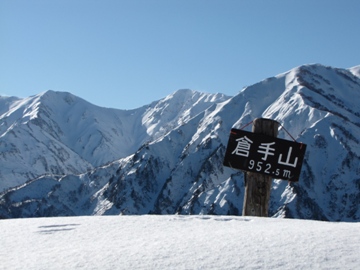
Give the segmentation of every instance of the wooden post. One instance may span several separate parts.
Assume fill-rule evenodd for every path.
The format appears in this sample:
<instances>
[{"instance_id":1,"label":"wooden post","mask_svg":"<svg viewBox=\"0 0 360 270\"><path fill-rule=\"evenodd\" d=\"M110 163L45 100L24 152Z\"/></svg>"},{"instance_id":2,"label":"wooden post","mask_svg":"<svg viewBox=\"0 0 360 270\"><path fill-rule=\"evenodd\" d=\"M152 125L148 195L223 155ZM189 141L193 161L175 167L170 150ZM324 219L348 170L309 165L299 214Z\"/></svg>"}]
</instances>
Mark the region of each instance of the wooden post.
<instances>
[{"instance_id":1,"label":"wooden post","mask_svg":"<svg viewBox=\"0 0 360 270\"><path fill-rule=\"evenodd\" d=\"M253 216L268 217L268 207L272 182L271 176L250 172L245 172L245 191L243 209L243 216ZM270 119L258 118L254 120L253 124L252 133L259 133L270 136L277 137L278 133L278 129L279 123Z\"/></svg>"}]
</instances>

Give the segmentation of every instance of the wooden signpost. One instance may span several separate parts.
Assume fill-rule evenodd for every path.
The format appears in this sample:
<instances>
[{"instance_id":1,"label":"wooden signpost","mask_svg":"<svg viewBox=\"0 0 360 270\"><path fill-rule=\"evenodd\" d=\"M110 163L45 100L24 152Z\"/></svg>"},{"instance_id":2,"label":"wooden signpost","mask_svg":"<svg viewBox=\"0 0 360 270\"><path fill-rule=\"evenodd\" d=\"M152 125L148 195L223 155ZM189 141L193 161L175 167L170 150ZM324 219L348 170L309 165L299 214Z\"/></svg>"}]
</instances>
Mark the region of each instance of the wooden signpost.
<instances>
[{"instance_id":1,"label":"wooden signpost","mask_svg":"<svg viewBox=\"0 0 360 270\"><path fill-rule=\"evenodd\" d=\"M285 140L277 138L279 123L270 119L259 118L254 120L252 132L235 129L231 130L228 144L224 160L224 166L245 171L245 192L243 210L243 215L250 216L257 216L268 217L268 206L272 181L272 177L292 181L298 181L306 148L305 144Z\"/></svg>"}]
</instances>

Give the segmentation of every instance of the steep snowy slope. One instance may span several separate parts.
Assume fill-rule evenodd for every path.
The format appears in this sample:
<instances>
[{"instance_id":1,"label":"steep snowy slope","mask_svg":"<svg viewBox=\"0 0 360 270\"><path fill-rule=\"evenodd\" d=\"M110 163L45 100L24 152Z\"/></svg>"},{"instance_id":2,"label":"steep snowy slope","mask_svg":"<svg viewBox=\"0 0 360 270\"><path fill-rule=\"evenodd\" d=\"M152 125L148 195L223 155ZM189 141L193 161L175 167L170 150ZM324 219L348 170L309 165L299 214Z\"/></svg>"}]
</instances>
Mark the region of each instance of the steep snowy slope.
<instances>
[{"instance_id":1,"label":"steep snowy slope","mask_svg":"<svg viewBox=\"0 0 360 270\"><path fill-rule=\"evenodd\" d=\"M164 134L178 125L185 122L191 117L205 109L216 101L227 99L223 94L208 94L200 93L189 90L181 90L161 100L135 110L119 110L97 107L69 93L49 91L35 96L23 99L12 97L0 97L0 160L1 164L0 179L0 190L18 185L44 174L78 174L133 153L145 142L152 140Z\"/></svg>"},{"instance_id":2,"label":"steep snowy slope","mask_svg":"<svg viewBox=\"0 0 360 270\"><path fill-rule=\"evenodd\" d=\"M241 90L238 95L226 100L215 102L207 107L198 106L199 110L184 110L179 114L174 114L179 110L169 111L171 107L161 106L162 110L157 110L155 105L143 124L149 133L159 134L144 144L133 154L107 165L77 176L71 175L59 178L46 176L0 195L0 216L7 217L73 215L134 214L154 213L159 214L241 214L243 200L244 184L242 172L233 170L222 165L225 149L231 127L240 128L258 117L271 118L281 123L279 138L291 139L283 127L298 141L306 143L308 147L299 183L290 183L280 180L274 180L271 198L271 215L277 216L324 220L360 221L360 179L359 175L360 153L359 139L360 129L360 78L354 75L356 68L349 70L327 67L320 65L304 65ZM161 122L166 113L173 116L173 124L164 132L159 125L151 125ZM180 97L170 99L176 104L185 104L186 98L180 99L186 92L179 92Z\"/></svg>"}]
</instances>

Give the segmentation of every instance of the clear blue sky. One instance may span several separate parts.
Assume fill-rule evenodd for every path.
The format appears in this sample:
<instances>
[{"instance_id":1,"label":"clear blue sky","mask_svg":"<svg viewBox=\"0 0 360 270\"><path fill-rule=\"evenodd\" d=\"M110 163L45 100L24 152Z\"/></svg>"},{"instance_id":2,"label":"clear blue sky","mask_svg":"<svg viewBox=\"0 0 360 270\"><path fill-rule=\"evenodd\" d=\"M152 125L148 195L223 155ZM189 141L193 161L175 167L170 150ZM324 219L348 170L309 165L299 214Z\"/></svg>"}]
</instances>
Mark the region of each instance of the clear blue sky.
<instances>
[{"instance_id":1,"label":"clear blue sky","mask_svg":"<svg viewBox=\"0 0 360 270\"><path fill-rule=\"evenodd\" d=\"M21 97L27 97L50 89L70 92L96 105L124 109L136 108L164 97L179 89L187 88L212 93L218 92L234 95L245 86L286 71L302 64L317 63L343 68L360 65L360 0L303 0L299 1L281 0L98 0L0 0L0 94Z\"/></svg>"}]
</instances>

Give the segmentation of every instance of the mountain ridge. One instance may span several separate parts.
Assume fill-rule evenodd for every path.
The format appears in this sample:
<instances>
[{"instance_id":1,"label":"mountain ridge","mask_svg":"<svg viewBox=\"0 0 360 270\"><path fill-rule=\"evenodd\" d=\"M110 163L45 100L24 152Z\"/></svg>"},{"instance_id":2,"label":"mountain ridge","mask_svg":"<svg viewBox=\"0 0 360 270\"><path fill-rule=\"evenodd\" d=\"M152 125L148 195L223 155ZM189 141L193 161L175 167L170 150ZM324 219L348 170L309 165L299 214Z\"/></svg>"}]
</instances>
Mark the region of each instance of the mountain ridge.
<instances>
[{"instance_id":1,"label":"mountain ridge","mask_svg":"<svg viewBox=\"0 0 360 270\"><path fill-rule=\"evenodd\" d=\"M7 170L0 171L0 190L17 185L46 173L61 174L73 173L78 174L131 154L144 143L160 136L178 124L212 104L211 97L222 100L228 98L221 94L214 94L196 93L190 90L183 90L163 98L169 101L182 95L187 95L192 102L197 102L197 106L190 106L191 102L184 106L176 106L176 113L169 110L168 105L163 107L165 101L159 100L134 110L122 110L99 107L69 93L49 90L34 96L22 99L14 97L2 98L2 103L8 107L0 116L0 159ZM14 166L21 159L26 169L24 173L16 173ZM32 157L28 154L40 152L39 156ZM54 153L51 157L45 152ZM152 117L157 113L160 117ZM10 179L4 184L4 179ZM49 156L45 160L43 156Z\"/></svg>"},{"instance_id":2,"label":"mountain ridge","mask_svg":"<svg viewBox=\"0 0 360 270\"><path fill-rule=\"evenodd\" d=\"M270 216L339 221L360 221L360 181L358 165L360 161L360 149L357 137L360 131L359 120L360 110L356 102L360 96L360 79L357 75L358 67L346 70L314 64L298 67L245 88L233 97L220 96L209 96L189 90L176 92L158 102L142 107L144 112L141 124L149 136L131 153L109 163L79 174L70 174L59 177L44 176L18 188L13 188L0 194L0 216L7 217L72 215L145 214L195 214L240 215L242 207L244 184L242 172L223 167L222 163L230 129L242 127L259 117L270 118L280 122L279 138L291 139L288 132L298 141L306 143L308 147L299 183L295 184L277 179L273 181L270 205ZM36 189L45 190L37 195ZM169 119L171 124L164 127ZM196 101L204 101L196 105ZM189 105L183 106L188 101Z\"/></svg>"}]
</instances>

